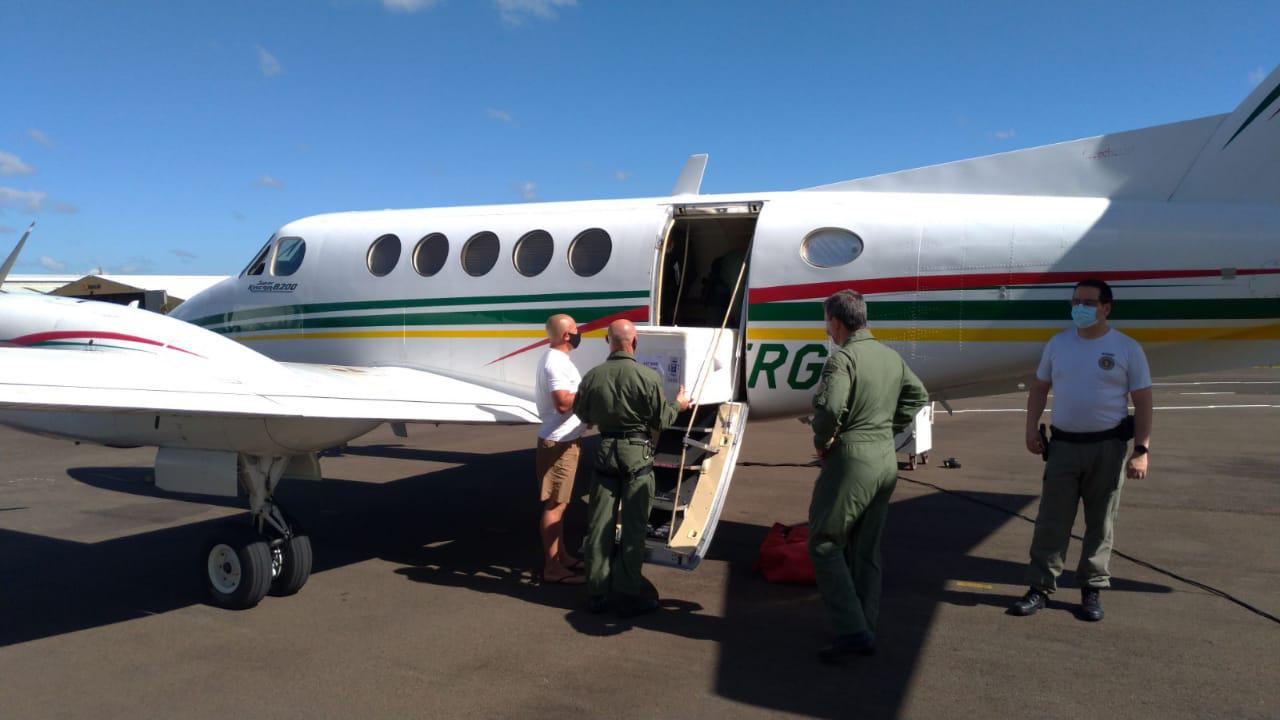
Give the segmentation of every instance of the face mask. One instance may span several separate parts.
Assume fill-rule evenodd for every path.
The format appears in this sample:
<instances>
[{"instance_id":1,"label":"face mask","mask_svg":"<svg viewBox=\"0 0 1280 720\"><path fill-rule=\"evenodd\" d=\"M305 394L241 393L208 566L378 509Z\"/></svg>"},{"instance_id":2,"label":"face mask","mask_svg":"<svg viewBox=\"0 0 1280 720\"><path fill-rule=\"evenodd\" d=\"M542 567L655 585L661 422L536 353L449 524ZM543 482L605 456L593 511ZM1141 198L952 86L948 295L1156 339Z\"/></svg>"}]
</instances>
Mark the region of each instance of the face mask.
<instances>
[{"instance_id":1,"label":"face mask","mask_svg":"<svg viewBox=\"0 0 1280 720\"><path fill-rule=\"evenodd\" d=\"M573 349L577 349L579 346L583 335L579 332L570 334L568 342Z\"/></svg>"},{"instance_id":2,"label":"face mask","mask_svg":"<svg viewBox=\"0 0 1280 720\"><path fill-rule=\"evenodd\" d=\"M1072 319L1075 325L1081 329L1086 329L1096 324L1098 320L1097 315L1097 308L1084 305L1073 305L1071 313Z\"/></svg>"}]
</instances>

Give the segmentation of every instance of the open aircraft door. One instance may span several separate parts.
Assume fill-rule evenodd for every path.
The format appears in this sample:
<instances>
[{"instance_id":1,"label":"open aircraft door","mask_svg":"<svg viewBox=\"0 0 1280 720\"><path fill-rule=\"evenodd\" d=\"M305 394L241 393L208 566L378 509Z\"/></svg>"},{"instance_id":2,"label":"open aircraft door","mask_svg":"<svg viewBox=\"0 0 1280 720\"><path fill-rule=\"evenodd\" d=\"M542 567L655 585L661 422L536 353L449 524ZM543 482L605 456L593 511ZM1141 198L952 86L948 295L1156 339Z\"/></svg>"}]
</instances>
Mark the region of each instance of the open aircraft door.
<instances>
[{"instance_id":1,"label":"open aircraft door","mask_svg":"<svg viewBox=\"0 0 1280 720\"><path fill-rule=\"evenodd\" d=\"M743 309L748 281L750 251L761 202L722 204L676 204L657 252L652 326L639 328L637 360L660 372L668 398L673 398L683 384L695 404L657 437L654 456L655 496L650 518L646 557L647 562L690 570L698 565L709 549L723 509L744 436L748 413L743 378L746 316Z\"/></svg>"}]
</instances>

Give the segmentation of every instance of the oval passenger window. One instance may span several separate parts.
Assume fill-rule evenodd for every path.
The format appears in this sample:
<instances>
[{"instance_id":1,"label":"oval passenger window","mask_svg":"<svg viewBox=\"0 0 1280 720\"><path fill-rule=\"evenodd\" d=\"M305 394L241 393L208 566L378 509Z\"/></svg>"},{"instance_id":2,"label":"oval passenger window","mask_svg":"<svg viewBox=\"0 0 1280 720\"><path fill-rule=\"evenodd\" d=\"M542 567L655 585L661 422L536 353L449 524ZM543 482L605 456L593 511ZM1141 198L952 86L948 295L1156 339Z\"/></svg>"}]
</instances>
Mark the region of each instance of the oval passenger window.
<instances>
[{"instance_id":1,"label":"oval passenger window","mask_svg":"<svg viewBox=\"0 0 1280 720\"><path fill-rule=\"evenodd\" d=\"M499 240L495 232L483 231L472 236L463 247L461 254L461 263L464 270L469 276L478 277L486 274L495 266L499 253Z\"/></svg>"},{"instance_id":2,"label":"oval passenger window","mask_svg":"<svg viewBox=\"0 0 1280 720\"><path fill-rule=\"evenodd\" d=\"M568 261L571 268L577 275L584 277L590 277L600 272L606 265L611 255L612 244L610 236L604 229L593 228L584 231L577 236L570 245L568 255Z\"/></svg>"},{"instance_id":3,"label":"oval passenger window","mask_svg":"<svg viewBox=\"0 0 1280 720\"><path fill-rule=\"evenodd\" d=\"M273 264L273 275L282 277L294 274L301 265L305 255L306 246L304 239L297 237L287 237L279 240L277 250Z\"/></svg>"},{"instance_id":4,"label":"oval passenger window","mask_svg":"<svg viewBox=\"0 0 1280 720\"><path fill-rule=\"evenodd\" d=\"M437 274L443 267L447 259L449 243L447 237L441 233L432 233L422 238L415 248L412 261L415 270L420 276L428 277Z\"/></svg>"},{"instance_id":5,"label":"oval passenger window","mask_svg":"<svg viewBox=\"0 0 1280 720\"><path fill-rule=\"evenodd\" d=\"M398 262L401 252L401 246L400 239L395 234L385 234L376 239L369 249L367 255L367 265L370 272L374 275L380 277L387 275L393 270Z\"/></svg>"},{"instance_id":6,"label":"oval passenger window","mask_svg":"<svg viewBox=\"0 0 1280 720\"><path fill-rule=\"evenodd\" d=\"M863 241L858 235L846 229L829 227L815 230L806 235L801 246L801 257L810 265L821 268L837 267L852 262L863 252Z\"/></svg>"},{"instance_id":7,"label":"oval passenger window","mask_svg":"<svg viewBox=\"0 0 1280 720\"><path fill-rule=\"evenodd\" d=\"M527 277L533 277L544 271L549 265L553 255L553 238L546 230L533 230L520 238L515 247L513 254L513 262L518 272Z\"/></svg>"}]
</instances>

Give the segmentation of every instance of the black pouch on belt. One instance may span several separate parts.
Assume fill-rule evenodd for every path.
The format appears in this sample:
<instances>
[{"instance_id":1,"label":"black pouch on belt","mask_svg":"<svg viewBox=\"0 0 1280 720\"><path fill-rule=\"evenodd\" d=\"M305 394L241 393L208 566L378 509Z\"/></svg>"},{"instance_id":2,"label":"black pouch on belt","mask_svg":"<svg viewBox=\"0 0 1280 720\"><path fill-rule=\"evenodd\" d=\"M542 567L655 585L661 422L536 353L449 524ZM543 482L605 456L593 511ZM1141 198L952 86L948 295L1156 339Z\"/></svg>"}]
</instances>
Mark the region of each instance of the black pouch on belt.
<instances>
[{"instance_id":1,"label":"black pouch on belt","mask_svg":"<svg viewBox=\"0 0 1280 720\"><path fill-rule=\"evenodd\" d=\"M1134 438L1135 434L1135 418L1131 415L1127 415L1116 428L1118 434L1118 438L1126 442Z\"/></svg>"}]
</instances>

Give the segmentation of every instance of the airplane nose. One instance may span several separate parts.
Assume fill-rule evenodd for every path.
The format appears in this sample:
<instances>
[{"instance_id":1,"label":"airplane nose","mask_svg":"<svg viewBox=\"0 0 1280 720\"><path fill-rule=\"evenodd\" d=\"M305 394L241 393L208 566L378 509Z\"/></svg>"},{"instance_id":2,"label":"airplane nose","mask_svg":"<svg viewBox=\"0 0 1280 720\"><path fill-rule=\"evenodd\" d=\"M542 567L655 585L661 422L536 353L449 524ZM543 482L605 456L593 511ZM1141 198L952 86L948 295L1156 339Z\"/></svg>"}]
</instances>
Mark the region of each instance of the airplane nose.
<instances>
[{"instance_id":1,"label":"airplane nose","mask_svg":"<svg viewBox=\"0 0 1280 720\"><path fill-rule=\"evenodd\" d=\"M172 317L189 322L202 317L227 311L233 278L227 278L200 292L185 301L170 313Z\"/></svg>"}]
</instances>

